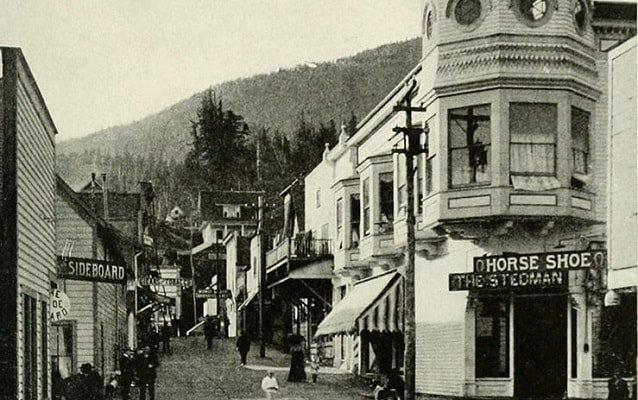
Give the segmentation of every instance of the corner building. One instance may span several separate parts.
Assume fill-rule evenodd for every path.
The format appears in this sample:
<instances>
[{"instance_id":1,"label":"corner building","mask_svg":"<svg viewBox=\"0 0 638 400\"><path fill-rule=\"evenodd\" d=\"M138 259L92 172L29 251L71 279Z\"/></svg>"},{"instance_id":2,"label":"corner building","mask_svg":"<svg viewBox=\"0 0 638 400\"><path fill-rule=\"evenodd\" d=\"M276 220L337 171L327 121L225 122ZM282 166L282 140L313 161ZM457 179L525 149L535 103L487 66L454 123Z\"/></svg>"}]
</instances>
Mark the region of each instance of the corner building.
<instances>
[{"instance_id":1,"label":"corner building","mask_svg":"<svg viewBox=\"0 0 638 400\"><path fill-rule=\"evenodd\" d=\"M402 145L404 139L393 131L394 126L405 126L405 114L392 107L405 99L411 81L417 85L411 96L412 105L426 110L412 113L413 127L426 127L426 153L415 157L416 263L416 389L419 394L472 397L563 398L605 398L607 381L616 367L630 380L636 373L636 281L622 283L620 308L606 307L607 251L608 187L610 112L619 120L636 119L627 110L613 110L608 98L610 75L635 86L629 75L617 75L622 68L609 69L608 50L636 35L636 4L593 2L581 0L426 0L422 7L423 61L359 124L353 136L343 137L321 162L334 167L332 186L336 212L334 237L345 244L335 246L334 309L319 326L318 335L333 335L335 365L363 373L401 365L403 322L392 310L401 312L403 284L376 285L382 292L358 309L339 302L361 303L360 288L391 273L403 274L406 244L406 187L405 156L391 150ZM374 343L375 337L392 344L392 351L385 355ZM496 267L488 274L474 266L482 261ZM635 65L635 58L625 57L625 66ZM632 107L636 108L636 96L627 95ZM635 124L625 134L636 137ZM344 309L349 309L353 320L348 322Z\"/></svg>"}]
</instances>

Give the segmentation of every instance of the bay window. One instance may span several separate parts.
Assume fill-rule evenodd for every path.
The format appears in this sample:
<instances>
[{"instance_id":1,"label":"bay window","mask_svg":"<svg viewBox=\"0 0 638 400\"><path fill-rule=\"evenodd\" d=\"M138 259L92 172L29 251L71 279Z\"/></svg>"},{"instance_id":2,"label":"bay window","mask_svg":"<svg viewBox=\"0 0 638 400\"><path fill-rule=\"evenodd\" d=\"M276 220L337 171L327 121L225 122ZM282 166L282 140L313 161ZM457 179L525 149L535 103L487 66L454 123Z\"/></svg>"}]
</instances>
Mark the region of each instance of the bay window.
<instances>
[{"instance_id":1,"label":"bay window","mask_svg":"<svg viewBox=\"0 0 638 400\"><path fill-rule=\"evenodd\" d=\"M343 249L343 198L338 198L336 204L336 224L337 232L336 236L338 249Z\"/></svg>"},{"instance_id":2,"label":"bay window","mask_svg":"<svg viewBox=\"0 0 638 400\"><path fill-rule=\"evenodd\" d=\"M406 158L405 154L398 154L397 159L396 169L397 173L397 195L398 209L397 216L400 217L405 215L407 208L407 192L406 169Z\"/></svg>"},{"instance_id":3,"label":"bay window","mask_svg":"<svg viewBox=\"0 0 638 400\"><path fill-rule=\"evenodd\" d=\"M490 105L480 105L449 110L448 119L448 128L450 148L450 186L457 186L477 184L486 184L490 182L491 176L489 161L489 152L491 140L490 111Z\"/></svg>"},{"instance_id":4,"label":"bay window","mask_svg":"<svg viewBox=\"0 0 638 400\"><path fill-rule=\"evenodd\" d=\"M557 109L556 104L534 103L510 103L509 112L510 146L510 171L512 175L555 176L556 164Z\"/></svg>"},{"instance_id":5,"label":"bay window","mask_svg":"<svg viewBox=\"0 0 638 400\"><path fill-rule=\"evenodd\" d=\"M363 235L366 236L370 234L371 221L370 200L370 178L365 178L362 183L363 209Z\"/></svg>"},{"instance_id":6,"label":"bay window","mask_svg":"<svg viewBox=\"0 0 638 400\"><path fill-rule=\"evenodd\" d=\"M361 211L360 200L360 196L358 193L350 195L350 240L350 244L349 248L357 248L359 244L360 215Z\"/></svg>"},{"instance_id":7,"label":"bay window","mask_svg":"<svg viewBox=\"0 0 638 400\"><path fill-rule=\"evenodd\" d=\"M379 219L379 233L382 234L392 232L394 217L393 176L392 172L379 174L379 208L380 212Z\"/></svg>"},{"instance_id":8,"label":"bay window","mask_svg":"<svg viewBox=\"0 0 638 400\"><path fill-rule=\"evenodd\" d=\"M571 128L572 150L573 173L585 175L588 173L589 149L590 115L590 113L575 107L572 107L571 112Z\"/></svg>"}]
</instances>

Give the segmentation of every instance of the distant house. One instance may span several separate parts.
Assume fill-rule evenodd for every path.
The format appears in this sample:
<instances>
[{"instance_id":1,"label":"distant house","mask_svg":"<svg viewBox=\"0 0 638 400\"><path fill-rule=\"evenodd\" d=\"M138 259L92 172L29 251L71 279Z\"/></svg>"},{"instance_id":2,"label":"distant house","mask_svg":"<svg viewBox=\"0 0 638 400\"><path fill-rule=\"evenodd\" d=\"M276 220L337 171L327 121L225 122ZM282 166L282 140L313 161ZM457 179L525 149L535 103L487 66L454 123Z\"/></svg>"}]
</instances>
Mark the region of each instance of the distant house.
<instances>
[{"instance_id":1,"label":"distant house","mask_svg":"<svg viewBox=\"0 0 638 400\"><path fill-rule=\"evenodd\" d=\"M0 47L2 62L0 82L0 156L0 209L2 213L0 220L0 305L2 320L0 327L0 377L3 398L29 400L50 398L51 386L49 357L50 351L49 343L50 327L49 316L51 305L49 292L55 277L55 137L57 130L22 51L18 48Z\"/></svg>"}]
</instances>

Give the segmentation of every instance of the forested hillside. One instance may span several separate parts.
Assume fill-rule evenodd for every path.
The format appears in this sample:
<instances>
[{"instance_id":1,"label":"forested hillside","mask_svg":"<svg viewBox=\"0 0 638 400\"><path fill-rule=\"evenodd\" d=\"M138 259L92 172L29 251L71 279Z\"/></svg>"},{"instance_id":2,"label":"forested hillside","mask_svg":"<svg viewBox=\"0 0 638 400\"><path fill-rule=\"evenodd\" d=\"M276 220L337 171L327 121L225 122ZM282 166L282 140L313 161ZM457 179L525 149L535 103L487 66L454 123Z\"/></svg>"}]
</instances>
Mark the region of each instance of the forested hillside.
<instances>
[{"instance_id":1,"label":"forested hillside","mask_svg":"<svg viewBox=\"0 0 638 400\"><path fill-rule=\"evenodd\" d=\"M308 156L300 160L294 160L298 155L287 161L276 155L268 169L276 165L289 170L268 186L274 186L296 175L305 173L320 160L324 140L335 137L341 123L349 124L351 129L355 121L362 118L417 64L420 57L420 41L414 40L387 45L333 62L303 65L295 68L214 85L211 90L224 109L242 117L247 127L247 149L257 150L256 139L258 133L268 138L269 143L261 142L263 154L272 143L278 143L279 153L288 146L292 152L303 149L294 146L309 146L309 142L299 143L298 135L319 135L312 145L319 148L308 149ZM58 172L76 189L89 179L90 172L107 173L110 187L116 190L137 190L138 181L151 180L156 188L162 209L178 204L185 208L193 206L194 196L205 180L193 177L185 169L185 160L192 148L194 127L206 90L192 96L165 110L130 124L112 127L82 138L58 143ZM238 183L233 189L252 189L256 184L254 179ZM296 166L294 171L284 164L289 162ZM212 175L225 173L219 170L207 172ZM266 158L274 156L261 154Z\"/></svg>"}]
</instances>

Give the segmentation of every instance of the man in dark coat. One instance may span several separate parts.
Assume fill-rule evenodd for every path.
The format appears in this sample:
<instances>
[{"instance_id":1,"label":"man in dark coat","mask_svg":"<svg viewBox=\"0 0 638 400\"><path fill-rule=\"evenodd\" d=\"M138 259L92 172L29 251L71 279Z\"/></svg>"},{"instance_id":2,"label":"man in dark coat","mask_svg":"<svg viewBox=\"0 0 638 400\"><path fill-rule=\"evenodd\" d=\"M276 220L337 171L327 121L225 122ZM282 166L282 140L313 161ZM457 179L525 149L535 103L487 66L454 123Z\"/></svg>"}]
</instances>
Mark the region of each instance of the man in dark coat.
<instances>
[{"instance_id":1,"label":"man in dark coat","mask_svg":"<svg viewBox=\"0 0 638 400\"><path fill-rule=\"evenodd\" d=\"M629 396L628 386L626 381L620 377L620 370L616 370L613 377L608 381L608 400L628 400Z\"/></svg>"},{"instance_id":2,"label":"man in dark coat","mask_svg":"<svg viewBox=\"0 0 638 400\"><path fill-rule=\"evenodd\" d=\"M168 322L164 322L163 326L161 329L161 338L162 342L163 352L166 353L170 352L170 340L172 336L172 329L168 324Z\"/></svg>"},{"instance_id":3,"label":"man in dark coat","mask_svg":"<svg viewBox=\"0 0 638 400\"><path fill-rule=\"evenodd\" d=\"M101 400L103 397L103 382L102 378L97 371L95 371L90 363L86 363L81 366L82 385L84 394L84 400Z\"/></svg>"},{"instance_id":4,"label":"man in dark coat","mask_svg":"<svg viewBox=\"0 0 638 400\"><path fill-rule=\"evenodd\" d=\"M134 356L135 354L130 348L122 353L119 362L120 369L121 373L120 377L121 389L121 395L123 400L129 400L129 396L130 388L132 382L134 378L135 371L135 367Z\"/></svg>"},{"instance_id":5,"label":"man in dark coat","mask_svg":"<svg viewBox=\"0 0 638 400\"><path fill-rule=\"evenodd\" d=\"M149 399L151 400L155 400L155 382L157 375L156 369L159 365L157 354L151 347L145 346L141 352L138 352L136 362L136 372L140 381L140 400L146 400L146 394L148 389Z\"/></svg>"},{"instance_id":6,"label":"man in dark coat","mask_svg":"<svg viewBox=\"0 0 638 400\"><path fill-rule=\"evenodd\" d=\"M249 337L242 332L240 332L237 338L236 344L238 352L239 352L241 360L241 366L244 366L246 363L246 359L250 346L250 341Z\"/></svg>"},{"instance_id":7,"label":"man in dark coat","mask_svg":"<svg viewBox=\"0 0 638 400\"><path fill-rule=\"evenodd\" d=\"M207 316L204 323L203 329L207 344L207 349L211 349L212 347L213 338L216 332L216 328L215 323L212 317L211 316Z\"/></svg>"}]
</instances>

